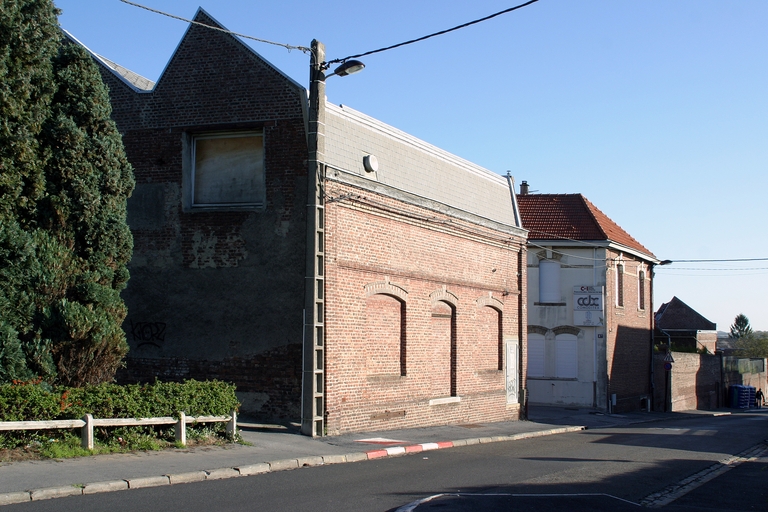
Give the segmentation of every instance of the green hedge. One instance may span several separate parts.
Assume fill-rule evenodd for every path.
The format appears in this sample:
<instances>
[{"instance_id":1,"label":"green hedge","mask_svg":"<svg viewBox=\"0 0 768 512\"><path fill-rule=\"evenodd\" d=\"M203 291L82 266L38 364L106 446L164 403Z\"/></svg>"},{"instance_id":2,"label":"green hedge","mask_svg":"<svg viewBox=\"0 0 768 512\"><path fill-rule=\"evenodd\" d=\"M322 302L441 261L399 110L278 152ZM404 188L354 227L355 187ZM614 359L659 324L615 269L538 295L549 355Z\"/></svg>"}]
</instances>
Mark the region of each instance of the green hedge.
<instances>
[{"instance_id":1,"label":"green hedge","mask_svg":"<svg viewBox=\"0 0 768 512\"><path fill-rule=\"evenodd\" d=\"M177 417L180 411L189 416L227 415L239 407L234 385L219 381L199 381L189 380L182 383L160 382L124 386L108 383L80 388L59 387L51 388L44 384L0 384L0 421L35 421L65 419L78 419L89 413L95 418L134 418L170 416ZM96 440L109 444L111 439L131 439L137 436L151 436L161 439L173 440L173 430L170 426L158 427L125 427L103 428L95 432ZM60 430L42 430L38 431L10 431L0 433L0 448L13 448L27 445L39 437L51 440L72 436L75 432ZM216 431L223 431L224 424L210 424Z\"/></svg>"}]
</instances>

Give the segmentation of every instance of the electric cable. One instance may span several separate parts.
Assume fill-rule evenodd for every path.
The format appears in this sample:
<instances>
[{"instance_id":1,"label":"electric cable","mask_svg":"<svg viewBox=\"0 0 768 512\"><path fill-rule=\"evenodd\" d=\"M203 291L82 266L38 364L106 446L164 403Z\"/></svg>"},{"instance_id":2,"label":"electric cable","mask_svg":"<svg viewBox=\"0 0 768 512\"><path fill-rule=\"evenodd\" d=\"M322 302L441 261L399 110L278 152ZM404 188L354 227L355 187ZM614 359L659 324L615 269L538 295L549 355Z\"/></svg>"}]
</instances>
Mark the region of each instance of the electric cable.
<instances>
[{"instance_id":1,"label":"electric cable","mask_svg":"<svg viewBox=\"0 0 768 512\"><path fill-rule=\"evenodd\" d=\"M290 51L295 49L307 53L311 52L310 48L275 42L235 32L187 19L161 11L139 4L126 0L119 0L122 2L137 7L141 8L154 13L159 14L178 20L197 25L217 31L260 42L283 47Z\"/></svg>"},{"instance_id":2,"label":"electric cable","mask_svg":"<svg viewBox=\"0 0 768 512\"><path fill-rule=\"evenodd\" d=\"M354 59L386 51L425 40L436 36L441 35L467 27L519 9L525 7L538 1L539 0L531 0L522 4L498 12L482 18L468 22L452 28L444 30L414 39L363 53L349 56L341 59L336 59L323 63L327 66L336 63L342 63L350 59Z\"/></svg>"}]
</instances>

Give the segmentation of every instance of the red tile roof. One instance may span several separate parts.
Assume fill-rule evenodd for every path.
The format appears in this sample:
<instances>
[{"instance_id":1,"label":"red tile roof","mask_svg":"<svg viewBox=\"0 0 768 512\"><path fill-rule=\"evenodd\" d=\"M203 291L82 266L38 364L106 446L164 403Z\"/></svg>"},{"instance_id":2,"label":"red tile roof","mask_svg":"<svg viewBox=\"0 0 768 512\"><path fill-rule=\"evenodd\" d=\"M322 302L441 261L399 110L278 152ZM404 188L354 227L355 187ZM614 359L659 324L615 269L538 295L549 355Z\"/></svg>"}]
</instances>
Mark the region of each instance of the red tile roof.
<instances>
[{"instance_id":1,"label":"red tile roof","mask_svg":"<svg viewBox=\"0 0 768 512\"><path fill-rule=\"evenodd\" d=\"M529 240L553 240L610 241L627 247L655 259L653 253L646 248L608 217L581 194L528 194L517 196L523 227L529 231Z\"/></svg>"}]
</instances>

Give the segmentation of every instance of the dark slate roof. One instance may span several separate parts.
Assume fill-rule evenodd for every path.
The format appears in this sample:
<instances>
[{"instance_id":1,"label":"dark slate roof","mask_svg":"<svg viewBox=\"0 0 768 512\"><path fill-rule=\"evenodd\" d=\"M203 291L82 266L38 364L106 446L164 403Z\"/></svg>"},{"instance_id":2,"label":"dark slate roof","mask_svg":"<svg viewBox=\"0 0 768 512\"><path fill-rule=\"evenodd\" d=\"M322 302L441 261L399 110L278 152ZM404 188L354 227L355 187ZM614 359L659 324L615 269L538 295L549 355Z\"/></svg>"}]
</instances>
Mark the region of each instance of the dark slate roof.
<instances>
[{"instance_id":1,"label":"dark slate roof","mask_svg":"<svg viewBox=\"0 0 768 512\"><path fill-rule=\"evenodd\" d=\"M716 330L716 323L709 321L689 306L675 296L667 303L661 305L655 316L656 327L662 329L677 330L675 329L698 330Z\"/></svg>"},{"instance_id":2,"label":"dark slate roof","mask_svg":"<svg viewBox=\"0 0 768 512\"><path fill-rule=\"evenodd\" d=\"M636 240L581 194L522 194L517 197L523 227L529 231L529 240L555 240L608 241L616 243L656 259L654 254Z\"/></svg>"}]
</instances>

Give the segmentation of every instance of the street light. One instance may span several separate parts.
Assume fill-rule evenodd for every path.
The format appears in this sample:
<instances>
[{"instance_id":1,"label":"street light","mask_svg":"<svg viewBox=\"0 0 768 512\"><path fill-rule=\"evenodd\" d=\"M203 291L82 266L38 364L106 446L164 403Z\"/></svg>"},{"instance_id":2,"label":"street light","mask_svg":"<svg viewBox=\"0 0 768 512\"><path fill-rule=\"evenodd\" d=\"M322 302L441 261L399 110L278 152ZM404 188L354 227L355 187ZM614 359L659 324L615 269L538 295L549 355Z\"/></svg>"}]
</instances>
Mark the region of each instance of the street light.
<instances>
[{"instance_id":1,"label":"street light","mask_svg":"<svg viewBox=\"0 0 768 512\"><path fill-rule=\"evenodd\" d=\"M324 300L325 296L324 277L325 273L324 256L324 183L325 175L324 162L325 140L325 71L329 66L325 61L325 48L321 42L313 39L310 51L310 77L308 127L308 179L307 212L307 239L303 349L302 388L302 415L301 430L303 434L318 438L325 435L325 375L324 370L325 353ZM343 61L329 76L346 76L360 71L366 66L358 60Z\"/></svg>"},{"instance_id":2,"label":"street light","mask_svg":"<svg viewBox=\"0 0 768 512\"><path fill-rule=\"evenodd\" d=\"M334 76L345 76L357 73L365 68L365 64L358 60L349 60L342 63L342 64L335 68L332 74L327 75L327 77Z\"/></svg>"}]
</instances>

